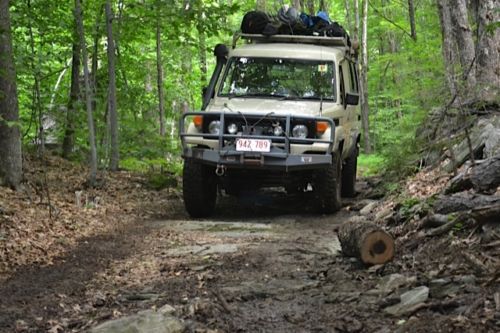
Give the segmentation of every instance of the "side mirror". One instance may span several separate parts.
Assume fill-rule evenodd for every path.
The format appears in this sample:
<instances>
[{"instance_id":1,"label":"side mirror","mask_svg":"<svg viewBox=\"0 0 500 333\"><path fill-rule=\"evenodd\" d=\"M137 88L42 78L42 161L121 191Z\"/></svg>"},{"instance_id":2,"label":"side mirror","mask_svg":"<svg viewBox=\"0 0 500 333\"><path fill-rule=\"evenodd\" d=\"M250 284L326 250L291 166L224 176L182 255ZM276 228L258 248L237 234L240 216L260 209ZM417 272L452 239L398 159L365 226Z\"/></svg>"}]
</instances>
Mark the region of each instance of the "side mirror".
<instances>
[{"instance_id":1,"label":"side mirror","mask_svg":"<svg viewBox=\"0 0 500 333\"><path fill-rule=\"evenodd\" d=\"M223 63L225 63L229 52L227 46L223 44L217 44L214 49L214 55L218 61L220 61Z\"/></svg>"},{"instance_id":2,"label":"side mirror","mask_svg":"<svg viewBox=\"0 0 500 333\"><path fill-rule=\"evenodd\" d=\"M353 94L347 93L345 97L345 101L346 105L358 105L359 101L359 94Z\"/></svg>"}]
</instances>

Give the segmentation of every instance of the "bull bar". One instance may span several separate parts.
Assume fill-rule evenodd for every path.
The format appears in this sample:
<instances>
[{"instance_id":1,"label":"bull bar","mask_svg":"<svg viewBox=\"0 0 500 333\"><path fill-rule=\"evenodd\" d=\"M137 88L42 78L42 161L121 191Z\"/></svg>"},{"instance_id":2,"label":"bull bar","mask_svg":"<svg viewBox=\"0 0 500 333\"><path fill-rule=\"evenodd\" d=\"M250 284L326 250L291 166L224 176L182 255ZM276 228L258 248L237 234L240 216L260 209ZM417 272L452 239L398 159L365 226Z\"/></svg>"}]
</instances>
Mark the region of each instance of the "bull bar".
<instances>
[{"instance_id":1,"label":"bull bar","mask_svg":"<svg viewBox=\"0 0 500 333\"><path fill-rule=\"evenodd\" d=\"M321 168L332 164L332 153L334 145L335 131L335 122L330 118L287 114L283 115L271 113L253 114L247 116L277 119L285 121L285 136L238 134L231 134L225 133L225 119L227 115L233 117L239 113L229 112L184 112L180 120L180 136L182 148L182 157L196 159L203 163L218 166L240 168L254 168L295 170ZM306 138L295 138L291 136L291 126L292 120L310 120L327 122L330 126L330 140ZM198 116L209 116L213 117L219 115L220 127L219 134L201 133L186 133L185 123L187 117ZM234 144L224 144L229 140L240 139L266 139L271 141L271 147L270 152L259 152L237 151ZM319 152L315 153L291 154L291 144L312 144L315 143L324 143L329 145L324 153ZM218 140L218 150L201 147L191 147L185 140L189 138L200 137L211 140ZM276 147L275 143L283 144L283 147Z\"/></svg>"}]
</instances>

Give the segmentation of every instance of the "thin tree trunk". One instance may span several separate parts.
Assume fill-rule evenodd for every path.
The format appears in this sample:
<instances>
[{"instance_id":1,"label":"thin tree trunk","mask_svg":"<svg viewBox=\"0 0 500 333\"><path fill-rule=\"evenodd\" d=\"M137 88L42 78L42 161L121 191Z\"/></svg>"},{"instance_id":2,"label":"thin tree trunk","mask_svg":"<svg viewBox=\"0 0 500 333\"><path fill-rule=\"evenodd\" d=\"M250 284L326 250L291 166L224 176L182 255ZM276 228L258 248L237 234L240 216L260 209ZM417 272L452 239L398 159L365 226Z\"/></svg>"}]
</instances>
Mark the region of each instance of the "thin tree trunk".
<instances>
[{"instance_id":1,"label":"thin tree trunk","mask_svg":"<svg viewBox=\"0 0 500 333\"><path fill-rule=\"evenodd\" d=\"M125 68L124 70L123 67L124 66L120 66L121 60L121 49L119 43L119 38L116 36L121 36L122 32L123 17L124 7L124 0L120 0L118 3L118 10L119 8L117 29L115 29L115 41L116 55L118 71L119 71L122 77L125 90L128 94L129 88L128 81Z\"/></svg>"},{"instance_id":2,"label":"thin tree trunk","mask_svg":"<svg viewBox=\"0 0 500 333\"><path fill-rule=\"evenodd\" d=\"M31 59L30 63L31 71L33 75L34 83L34 89L33 104L32 106L38 116L38 135L37 139L38 147L38 152L39 156L43 156L45 149L45 139L43 123L43 114L41 104L41 99L40 78L39 66L35 63L35 59L37 59L37 55L35 49L35 44L31 20L31 1L29 0L27 1L28 13L28 23L29 41L29 45L31 53Z\"/></svg>"},{"instance_id":3,"label":"thin tree trunk","mask_svg":"<svg viewBox=\"0 0 500 333\"><path fill-rule=\"evenodd\" d=\"M320 0L320 3L319 10L327 12L328 10L328 6L326 1L322 0Z\"/></svg>"},{"instance_id":4,"label":"thin tree trunk","mask_svg":"<svg viewBox=\"0 0 500 333\"><path fill-rule=\"evenodd\" d=\"M354 30L353 31L353 27L351 17L351 3L350 5L351 0L346 0L344 1L346 17L346 21L349 32L350 33L352 34Z\"/></svg>"},{"instance_id":5,"label":"thin tree trunk","mask_svg":"<svg viewBox=\"0 0 500 333\"><path fill-rule=\"evenodd\" d=\"M89 184L92 188L96 185L97 171L97 155L94 124L92 110L92 94L90 84L90 78L88 64L88 56L87 52L84 32L82 12L80 0L75 0L75 19L76 21L82 54L83 67L84 71L85 92L86 102L87 120L89 135L90 161L90 167Z\"/></svg>"},{"instance_id":6,"label":"thin tree trunk","mask_svg":"<svg viewBox=\"0 0 500 333\"><path fill-rule=\"evenodd\" d=\"M164 99L163 86L163 75L162 60L161 41L161 37L160 16L158 12L157 16L156 29L156 43L157 77L158 100L159 112L160 135L164 138L166 134L165 123ZM159 7L157 9L159 12Z\"/></svg>"},{"instance_id":7,"label":"thin tree trunk","mask_svg":"<svg viewBox=\"0 0 500 333\"><path fill-rule=\"evenodd\" d=\"M197 25L198 39L199 49L198 47L199 54L199 58L201 77L200 76L202 87L205 87L207 84L207 60L206 53L207 49L206 44L206 37L203 26L202 25L200 20Z\"/></svg>"},{"instance_id":8,"label":"thin tree trunk","mask_svg":"<svg viewBox=\"0 0 500 333\"><path fill-rule=\"evenodd\" d=\"M445 75L448 86L451 96L455 95L457 91L454 66L456 58L453 30L452 28L451 15L448 1L444 0L437 0L437 4L440 21L442 38L442 52L444 61L445 71Z\"/></svg>"},{"instance_id":9,"label":"thin tree trunk","mask_svg":"<svg viewBox=\"0 0 500 333\"><path fill-rule=\"evenodd\" d=\"M300 12L301 8L301 1L299 0L293 0L293 6L296 10Z\"/></svg>"},{"instance_id":10,"label":"thin tree trunk","mask_svg":"<svg viewBox=\"0 0 500 333\"><path fill-rule=\"evenodd\" d=\"M9 8L9 0L0 0L0 101L0 185L6 185L15 188L19 187L22 177L22 163L21 140L19 124L19 113L16 80L16 75L14 63Z\"/></svg>"},{"instance_id":11,"label":"thin tree trunk","mask_svg":"<svg viewBox=\"0 0 500 333\"><path fill-rule=\"evenodd\" d=\"M92 60L92 69L90 78L90 82L92 93L93 98L92 99L92 109L93 113L96 110L97 104L95 97L97 94L97 76L99 56L99 42L101 35L100 30L102 14L104 10L104 6L101 6L95 22L94 33Z\"/></svg>"},{"instance_id":12,"label":"thin tree trunk","mask_svg":"<svg viewBox=\"0 0 500 333\"><path fill-rule=\"evenodd\" d=\"M409 14L410 25L411 33L411 38L415 41L417 41L416 22L415 21L415 11L414 0L408 0Z\"/></svg>"},{"instance_id":13,"label":"thin tree trunk","mask_svg":"<svg viewBox=\"0 0 500 333\"><path fill-rule=\"evenodd\" d=\"M477 48L477 80L479 87L479 97L481 101L492 102L499 97L500 83L500 30L498 27L490 31L486 31L487 27L493 24L500 22L500 5L498 1L492 0L475 0L477 4L478 45Z\"/></svg>"},{"instance_id":14,"label":"thin tree trunk","mask_svg":"<svg viewBox=\"0 0 500 333\"><path fill-rule=\"evenodd\" d=\"M355 22L353 35L353 39L357 41L359 41L359 34L360 24L359 5L359 0L354 0L354 12Z\"/></svg>"},{"instance_id":15,"label":"thin tree trunk","mask_svg":"<svg viewBox=\"0 0 500 333\"><path fill-rule=\"evenodd\" d=\"M66 121L65 132L62 147L62 158L68 159L72 152L74 147L75 122L75 118L78 108L78 104L80 96L80 85L79 81L80 75L80 48L77 35L75 32L72 50L72 63L71 76L70 95L66 115Z\"/></svg>"},{"instance_id":16,"label":"thin tree trunk","mask_svg":"<svg viewBox=\"0 0 500 333\"><path fill-rule=\"evenodd\" d=\"M368 92L368 80L367 76L368 72L368 50L367 46L368 20L368 0L363 0L362 4L363 8L362 19L362 25L361 48L362 55L361 62L360 84L361 100L361 115L362 125L364 137L364 151L367 155L372 152L370 136L369 129L369 115Z\"/></svg>"},{"instance_id":17,"label":"thin tree trunk","mask_svg":"<svg viewBox=\"0 0 500 333\"><path fill-rule=\"evenodd\" d=\"M472 31L468 20L468 16L466 0L456 0L452 8L450 7L451 18L454 28L454 33L456 40L458 49L458 53L462 70L462 78L465 83L465 88L464 95L469 95L465 97L471 97L474 93L476 81L474 68L470 68L472 63L475 58L475 49Z\"/></svg>"},{"instance_id":18,"label":"thin tree trunk","mask_svg":"<svg viewBox=\"0 0 500 333\"><path fill-rule=\"evenodd\" d=\"M315 15L315 11L314 0L307 0L307 9L310 15Z\"/></svg>"},{"instance_id":19,"label":"thin tree trunk","mask_svg":"<svg viewBox=\"0 0 500 333\"><path fill-rule=\"evenodd\" d=\"M261 11L266 11L266 0L256 0L256 10Z\"/></svg>"},{"instance_id":20,"label":"thin tree trunk","mask_svg":"<svg viewBox=\"0 0 500 333\"><path fill-rule=\"evenodd\" d=\"M116 80L115 57L115 48L112 25L113 15L110 0L106 0L106 15L107 37L108 74L109 83L108 92L108 103L110 131L111 150L110 163L109 167L111 171L117 171L119 167L119 150L118 127L117 102L116 97Z\"/></svg>"}]
</instances>

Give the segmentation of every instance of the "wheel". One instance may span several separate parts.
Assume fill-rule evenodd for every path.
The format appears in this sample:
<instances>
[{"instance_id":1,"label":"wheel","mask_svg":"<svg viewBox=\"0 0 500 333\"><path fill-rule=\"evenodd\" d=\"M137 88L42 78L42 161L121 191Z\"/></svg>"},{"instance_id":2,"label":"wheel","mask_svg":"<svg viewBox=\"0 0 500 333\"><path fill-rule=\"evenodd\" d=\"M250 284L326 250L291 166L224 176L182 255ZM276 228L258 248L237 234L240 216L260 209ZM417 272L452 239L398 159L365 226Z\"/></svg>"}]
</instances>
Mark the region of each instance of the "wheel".
<instances>
[{"instance_id":1,"label":"wheel","mask_svg":"<svg viewBox=\"0 0 500 333\"><path fill-rule=\"evenodd\" d=\"M340 157L336 154L333 159L332 164L326 168L315 172L313 188L318 197L319 210L323 213L332 213L338 211L341 207L341 162Z\"/></svg>"},{"instance_id":2,"label":"wheel","mask_svg":"<svg viewBox=\"0 0 500 333\"><path fill-rule=\"evenodd\" d=\"M214 169L210 167L197 162L191 159L187 159L184 161L183 174L183 197L186 210L191 217L196 218L201 218L210 216L213 212L215 208L217 193L217 186L216 177Z\"/></svg>"},{"instance_id":3,"label":"wheel","mask_svg":"<svg viewBox=\"0 0 500 333\"><path fill-rule=\"evenodd\" d=\"M343 166L342 171L342 196L350 198L354 197L356 194L355 186L356 182L357 166L358 151L358 147L356 146L346 160Z\"/></svg>"}]
</instances>

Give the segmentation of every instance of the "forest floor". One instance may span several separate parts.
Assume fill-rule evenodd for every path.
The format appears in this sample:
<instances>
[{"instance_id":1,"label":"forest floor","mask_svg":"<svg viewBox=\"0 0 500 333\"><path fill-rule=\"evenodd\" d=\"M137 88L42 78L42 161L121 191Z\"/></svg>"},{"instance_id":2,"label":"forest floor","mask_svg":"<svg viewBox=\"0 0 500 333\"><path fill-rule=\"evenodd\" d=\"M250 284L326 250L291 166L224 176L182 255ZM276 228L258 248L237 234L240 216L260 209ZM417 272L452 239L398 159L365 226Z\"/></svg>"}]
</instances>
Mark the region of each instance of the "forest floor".
<instances>
[{"instance_id":1,"label":"forest floor","mask_svg":"<svg viewBox=\"0 0 500 333\"><path fill-rule=\"evenodd\" d=\"M168 304L189 332L497 332L500 327L500 304L498 272L485 271L457 258L470 249L487 254L489 249L473 247L475 239L469 230L457 230L454 235L437 237L410 247L399 241L394 261L383 266L366 267L355 259L342 256L336 233L339 224L363 214L393 210L394 202L365 199L377 196L369 181L359 181L360 196L346 202L342 210L335 215L317 215L311 209L314 199L305 195L287 198L279 191L248 194L240 198L222 197L213 219L190 220L184 211L179 191L175 189L151 190L142 176L124 172L108 175L101 189L87 191L84 186L85 171L57 158L50 158L45 172L50 195L51 217L44 183L44 169L35 161L27 161L27 181L25 190L17 193L0 188L0 332L82 332L102 322L148 309L159 309ZM428 287L429 295L421 303L386 311L399 303L401 294ZM410 184L426 188L421 177ZM396 226L390 229L404 240L401 230Z\"/></svg>"}]
</instances>

